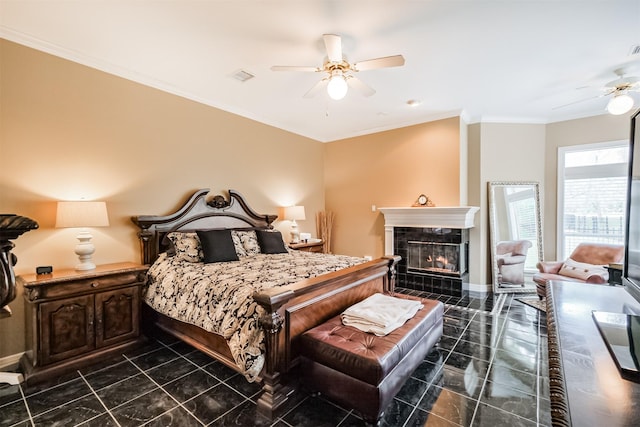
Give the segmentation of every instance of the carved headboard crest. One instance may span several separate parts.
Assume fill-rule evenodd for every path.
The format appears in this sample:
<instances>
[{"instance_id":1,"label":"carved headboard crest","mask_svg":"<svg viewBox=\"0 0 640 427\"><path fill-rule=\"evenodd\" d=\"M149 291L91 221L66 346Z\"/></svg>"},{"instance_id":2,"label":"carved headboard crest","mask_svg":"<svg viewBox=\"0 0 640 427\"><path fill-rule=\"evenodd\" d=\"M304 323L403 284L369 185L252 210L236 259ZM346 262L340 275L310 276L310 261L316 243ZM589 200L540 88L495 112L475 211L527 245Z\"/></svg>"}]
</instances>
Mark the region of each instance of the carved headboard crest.
<instances>
[{"instance_id":1,"label":"carved headboard crest","mask_svg":"<svg viewBox=\"0 0 640 427\"><path fill-rule=\"evenodd\" d=\"M215 208L220 209L230 206L230 203L221 195L215 195L211 200L207 202L209 206L211 206Z\"/></svg>"}]
</instances>

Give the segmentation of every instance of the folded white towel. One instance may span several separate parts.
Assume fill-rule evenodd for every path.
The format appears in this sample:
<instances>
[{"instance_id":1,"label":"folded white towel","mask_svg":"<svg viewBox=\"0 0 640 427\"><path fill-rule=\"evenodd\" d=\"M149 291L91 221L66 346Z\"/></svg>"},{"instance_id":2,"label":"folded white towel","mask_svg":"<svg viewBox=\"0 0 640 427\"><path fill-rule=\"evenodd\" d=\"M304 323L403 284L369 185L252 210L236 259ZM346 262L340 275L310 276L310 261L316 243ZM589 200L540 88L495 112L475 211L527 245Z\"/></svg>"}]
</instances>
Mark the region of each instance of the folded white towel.
<instances>
[{"instance_id":1,"label":"folded white towel","mask_svg":"<svg viewBox=\"0 0 640 427\"><path fill-rule=\"evenodd\" d=\"M384 336L401 326L409 319L413 317L417 312L424 307L419 301L396 298L378 293L350 307L343 312L341 316L344 325L354 327L365 332L371 332L378 336Z\"/></svg>"}]
</instances>

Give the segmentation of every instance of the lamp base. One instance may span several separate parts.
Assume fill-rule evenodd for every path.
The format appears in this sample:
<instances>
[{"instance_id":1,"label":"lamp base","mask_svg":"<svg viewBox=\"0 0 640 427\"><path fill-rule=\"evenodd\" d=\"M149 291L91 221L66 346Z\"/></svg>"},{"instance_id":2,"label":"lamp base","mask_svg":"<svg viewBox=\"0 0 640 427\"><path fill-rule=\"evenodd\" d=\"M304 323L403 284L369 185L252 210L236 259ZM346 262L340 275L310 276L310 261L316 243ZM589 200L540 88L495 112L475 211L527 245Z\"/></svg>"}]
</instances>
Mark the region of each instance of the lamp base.
<instances>
[{"instance_id":1,"label":"lamp base","mask_svg":"<svg viewBox=\"0 0 640 427\"><path fill-rule=\"evenodd\" d=\"M83 262L75 266L75 270L80 271L94 270L96 267L96 265L92 262Z\"/></svg>"},{"instance_id":2,"label":"lamp base","mask_svg":"<svg viewBox=\"0 0 640 427\"><path fill-rule=\"evenodd\" d=\"M295 244L300 242L300 235L299 230L297 224L295 220L293 220L290 231L291 239L290 243Z\"/></svg>"},{"instance_id":3,"label":"lamp base","mask_svg":"<svg viewBox=\"0 0 640 427\"><path fill-rule=\"evenodd\" d=\"M96 266L92 260L92 255L95 251L95 247L91 241L92 235L86 230L82 230L76 237L79 241L75 248L75 252L78 256L80 262L75 268L76 270L81 271L92 270L96 268Z\"/></svg>"}]
</instances>

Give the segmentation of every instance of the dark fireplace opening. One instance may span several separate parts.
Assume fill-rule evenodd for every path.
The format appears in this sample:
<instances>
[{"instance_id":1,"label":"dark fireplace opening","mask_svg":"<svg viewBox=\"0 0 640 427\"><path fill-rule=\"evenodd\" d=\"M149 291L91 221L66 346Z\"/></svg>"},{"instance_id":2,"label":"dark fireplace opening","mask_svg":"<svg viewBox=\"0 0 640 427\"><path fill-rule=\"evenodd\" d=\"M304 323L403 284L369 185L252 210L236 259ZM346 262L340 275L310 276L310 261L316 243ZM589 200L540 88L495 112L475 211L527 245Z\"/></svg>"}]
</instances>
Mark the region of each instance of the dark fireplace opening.
<instances>
[{"instance_id":1,"label":"dark fireplace opening","mask_svg":"<svg viewBox=\"0 0 640 427\"><path fill-rule=\"evenodd\" d=\"M407 263L407 271L413 273L436 274L441 274L455 277L459 277L466 272L465 252L463 249L463 244L416 241L407 241L408 256Z\"/></svg>"}]
</instances>

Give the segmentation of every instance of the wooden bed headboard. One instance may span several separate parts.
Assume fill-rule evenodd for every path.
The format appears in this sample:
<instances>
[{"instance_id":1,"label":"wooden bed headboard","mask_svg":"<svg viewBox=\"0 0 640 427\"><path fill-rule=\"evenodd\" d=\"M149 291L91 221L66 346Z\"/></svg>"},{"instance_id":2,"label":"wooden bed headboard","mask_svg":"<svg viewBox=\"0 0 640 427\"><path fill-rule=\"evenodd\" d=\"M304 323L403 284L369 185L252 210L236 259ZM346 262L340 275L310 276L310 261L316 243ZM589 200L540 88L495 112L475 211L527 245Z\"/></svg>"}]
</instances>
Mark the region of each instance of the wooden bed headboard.
<instances>
[{"instance_id":1,"label":"wooden bed headboard","mask_svg":"<svg viewBox=\"0 0 640 427\"><path fill-rule=\"evenodd\" d=\"M277 219L277 215L259 214L252 209L241 194L230 189L228 199L221 195L208 197L210 189L202 189L197 191L175 212L165 216L140 215L132 217L132 221L142 230L138 234L141 241L142 261L145 265L153 263L160 253L170 248L170 244L165 237L170 231L189 231L224 228L231 229L256 228L273 229L272 223Z\"/></svg>"}]
</instances>

